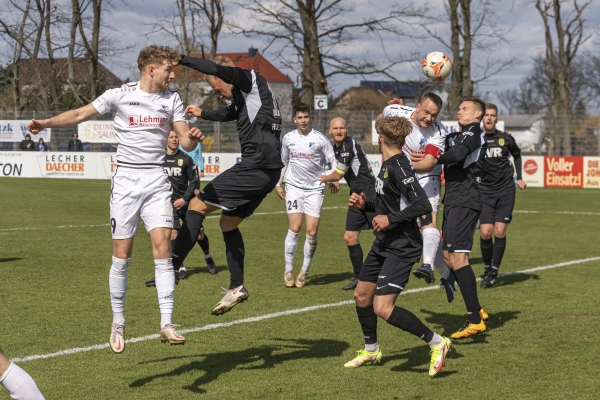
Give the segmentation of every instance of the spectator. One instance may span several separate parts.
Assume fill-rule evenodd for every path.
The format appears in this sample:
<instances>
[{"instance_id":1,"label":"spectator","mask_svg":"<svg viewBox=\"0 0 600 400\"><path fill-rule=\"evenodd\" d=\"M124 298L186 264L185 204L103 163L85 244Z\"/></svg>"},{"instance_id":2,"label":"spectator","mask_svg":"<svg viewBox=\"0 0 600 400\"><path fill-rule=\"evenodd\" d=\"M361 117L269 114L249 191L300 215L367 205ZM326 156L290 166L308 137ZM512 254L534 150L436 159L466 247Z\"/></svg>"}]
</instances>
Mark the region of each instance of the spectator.
<instances>
[{"instance_id":1,"label":"spectator","mask_svg":"<svg viewBox=\"0 0 600 400\"><path fill-rule=\"evenodd\" d=\"M41 137L37 146L37 150L41 151L39 152L44 152L49 151L49 147L48 146Z\"/></svg>"},{"instance_id":2,"label":"spectator","mask_svg":"<svg viewBox=\"0 0 600 400\"><path fill-rule=\"evenodd\" d=\"M31 140L31 137L28 133L25 137L25 139L21 141L20 146L20 150L23 151L34 151L36 147L35 142Z\"/></svg>"},{"instance_id":3,"label":"spectator","mask_svg":"<svg viewBox=\"0 0 600 400\"><path fill-rule=\"evenodd\" d=\"M68 142L68 147L67 151L79 151L77 152L83 151L83 147L82 142L78 139L78 135L79 134L75 133L73 135L73 139Z\"/></svg>"}]
</instances>

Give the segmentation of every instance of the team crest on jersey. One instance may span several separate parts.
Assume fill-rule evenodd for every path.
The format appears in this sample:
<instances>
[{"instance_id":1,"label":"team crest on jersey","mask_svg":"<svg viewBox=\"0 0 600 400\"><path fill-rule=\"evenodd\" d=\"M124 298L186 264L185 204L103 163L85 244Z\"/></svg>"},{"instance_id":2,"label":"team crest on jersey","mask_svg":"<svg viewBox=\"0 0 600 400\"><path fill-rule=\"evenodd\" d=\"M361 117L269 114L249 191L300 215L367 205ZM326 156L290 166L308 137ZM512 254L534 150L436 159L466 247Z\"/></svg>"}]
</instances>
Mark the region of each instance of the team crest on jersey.
<instances>
[{"instance_id":1,"label":"team crest on jersey","mask_svg":"<svg viewBox=\"0 0 600 400\"><path fill-rule=\"evenodd\" d=\"M313 147L315 144L315 142L310 142L309 144L309 148Z\"/></svg>"},{"instance_id":2,"label":"team crest on jersey","mask_svg":"<svg viewBox=\"0 0 600 400\"><path fill-rule=\"evenodd\" d=\"M181 167L183 164L183 159L178 159L177 161L177 165Z\"/></svg>"},{"instance_id":3,"label":"team crest on jersey","mask_svg":"<svg viewBox=\"0 0 600 400\"><path fill-rule=\"evenodd\" d=\"M506 143L505 142L504 138L500 138L498 142L499 145L502 146Z\"/></svg>"},{"instance_id":4,"label":"team crest on jersey","mask_svg":"<svg viewBox=\"0 0 600 400\"><path fill-rule=\"evenodd\" d=\"M386 179L388 178L388 171L387 166L384 172L383 178Z\"/></svg>"},{"instance_id":5,"label":"team crest on jersey","mask_svg":"<svg viewBox=\"0 0 600 400\"><path fill-rule=\"evenodd\" d=\"M162 109L168 112L170 111L170 108L167 106L163 104L161 104Z\"/></svg>"},{"instance_id":6,"label":"team crest on jersey","mask_svg":"<svg viewBox=\"0 0 600 400\"><path fill-rule=\"evenodd\" d=\"M420 140L419 145L420 149L424 149L426 147L427 143L427 138L426 140L423 136Z\"/></svg>"}]
</instances>

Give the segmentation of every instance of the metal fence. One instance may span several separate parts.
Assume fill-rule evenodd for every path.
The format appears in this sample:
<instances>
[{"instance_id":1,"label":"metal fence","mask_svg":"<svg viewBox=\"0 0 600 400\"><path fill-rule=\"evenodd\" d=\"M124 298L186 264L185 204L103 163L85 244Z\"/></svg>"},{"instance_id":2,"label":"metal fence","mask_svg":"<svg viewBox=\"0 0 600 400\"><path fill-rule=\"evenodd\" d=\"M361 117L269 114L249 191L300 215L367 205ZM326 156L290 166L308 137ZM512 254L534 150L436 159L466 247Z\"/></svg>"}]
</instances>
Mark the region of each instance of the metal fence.
<instances>
[{"instance_id":1,"label":"metal fence","mask_svg":"<svg viewBox=\"0 0 600 400\"><path fill-rule=\"evenodd\" d=\"M540 114L539 117L529 119L535 121L529 126L511 126L506 123L505 130L513 134L525 155L567 155L566 143L570 143L570 155L583 156L600 156L600 119L599 115L580 114L568 120L569 142L564 139L564 129L558 129L563 126L555 121L548 115ZM350 136L357 140L366 153L378 153L378 148L372 144L372 123L380 111L323 110L313 112L313 128L327 134L329 123L334 117L343 117L347 122ZM190 125L199 127L206 136L203 146L204 152L240 152L236 123L232 122L223 123L200 120L190 121ZM68 142L77 130L76 128L53 128L49 151L66 151ZM23 112L19 118L9 112L0 112L0 119L43 119L59 114L56 112ZM115 144L84 143L84 151L113 152L117 149ZM19 150L19 143L0 142L0 150ZM283 133L297 128L292 121L283 121ZM97 119L110 120L112 115L105 115ZM455 120L455 117L441 117L445 120ZM510 116L505 116L507 122L511 120Z\"/></svg>"}]
</instances>

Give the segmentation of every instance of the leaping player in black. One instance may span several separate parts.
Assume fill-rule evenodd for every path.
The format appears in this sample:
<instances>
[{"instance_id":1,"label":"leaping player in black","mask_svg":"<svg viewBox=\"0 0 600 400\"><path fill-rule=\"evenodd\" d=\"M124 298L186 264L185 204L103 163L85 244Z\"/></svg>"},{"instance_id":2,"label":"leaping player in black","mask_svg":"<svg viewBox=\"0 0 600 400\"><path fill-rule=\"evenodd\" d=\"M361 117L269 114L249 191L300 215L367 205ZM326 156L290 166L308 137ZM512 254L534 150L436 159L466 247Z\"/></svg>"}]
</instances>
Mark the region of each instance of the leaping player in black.
<instances>
[{"instance_id":1,"label":"leaping player in black","mask_svg":"<svg viewBox=\"0 0 600 400\"><path fill-rule=\"evenodd\" d=\"M359 281L354 293L358 318L362 327L366 349L358 351L358 356L345 364L346 368L355 368L365 364L378 363L382 356L377 340L377 316L396 327L413 334L429 344L431 351L429 375L435 376L444 365L446 355L452 344L450 340L433 332L416 316L406 309L395 305L396 300L407 284L414 264L419 261L423 247L423 241L416 219L432 212L432 208L424 189L419 185L410 162L401 150L405 140L412 130L412 124L408 119L399 117L386 117L377 121L376 128L379 134L379 146L384 160L375 184L376 194L374 201L368 200L364 193L351 195L348 205L360 210L375 212L377 216L373 219L373 227L376 237L371 250L365 260L360 273Z\"/></svg>"},{"instance_id":2,"label":"leaping player in black","mask_svg":"<svg viewBox=\"0 0 600 400\"><path fill-rule=\"evenodd\" d=\"M481 282L481 288L490 288L495 284L506 245L506 234L507 226L511 222L515 199L515 186L513 176L516 169L517 185L523 191L527 185L522 179L522 169L520 149L511 135L496 129L498 108L495 104L487 103L483 121L484 125L485 139L487 146L486 154L482 164L484 174L480 186L482 197L482 209L480 217L480 242L482 257L485 265L484 276ZM514 162L514 169L509 156L512 155ZM493 234L496 240L491 240Z\"/></svg>"},{"instance_id":3,"label":"leaping player in black","mask_svg":"<svg viewBox=\"0 0 600 400\"><path fill-rule=\"evenodd\" d=\"M205 215L222 208L220 225L225 243L227 261L231 277L229 287L223 298L210 312L214 315L221 315L248 298L248 292L244 285L244 242L238 227L243 220L250 217L263 200L274 188L278 182L283 164L281 160L281 118L278 103L266 79L258 71L237 68L229 58L221 56L212 61L182 55L180 63L205 74L208 82L221 98L231 100L231 104L223 109L211 111L203 110L194 105L186 107L186 114L207 120L216 121L230 121L237 120L237 125L242 154L241 162L217 176L189 204L185 220L179 232L173 251L173 264L175 269L182 265L187 255L194 245L201 229Z\"/></svg>"}]
</instances>

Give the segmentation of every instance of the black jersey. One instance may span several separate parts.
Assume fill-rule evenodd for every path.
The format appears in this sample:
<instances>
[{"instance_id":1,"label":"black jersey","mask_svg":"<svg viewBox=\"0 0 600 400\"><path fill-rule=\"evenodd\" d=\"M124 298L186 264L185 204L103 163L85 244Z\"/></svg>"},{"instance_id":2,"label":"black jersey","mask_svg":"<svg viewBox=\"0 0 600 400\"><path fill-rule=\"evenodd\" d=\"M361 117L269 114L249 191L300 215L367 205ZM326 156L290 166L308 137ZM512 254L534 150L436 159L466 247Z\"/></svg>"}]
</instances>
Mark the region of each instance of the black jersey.
<instances>
[{"instance_id":1,"label":"black jersey","mask_svg":"<svg viewBox=\"0 0 600 400\"><path fill-rule=\"evenodd\" d=\"M501 194L514 191L515 187L513 176L516 168L517 179L521 180L521 154L520 149L511 135L503 131L495 130L492 134L485 133L484 138L487 145L485 157L482 161L483 176L481 181L480 188L482 194L491 195ZM515 165L514 170L510 158L512 154Z\"/></svg>"},{"instance_id":2,"label":"black jersey","mask_svg":"<svg viewBox=\"0 0 600 400\"><path fill-rule=\"evenodd\" d=\"M391 225L383 231L375 233L376 238L373 244L372 250L381 255L408 262L418 262L422 253L423 243L421 234L416 221L417 217L431 213L433 210L426 194L416 178L410 162L402 152L390 158L383 163L375 185L376 194L374 203L369 202L364 210L374 212L378 215L387 215Z\"/></svg>"},{"instance_id":3,"label":"black jersey","mask_svg":"<svg viewBox=\"0 0 600 400\"><path fill-rule=\"evenodd\" d=\"M481 166L482 159L485 155L486 144L483 138L483 134L479 123L473 123L462 127L461 131L448 134L446 138L446 151L438 159L438 164L444 164L445 190L443 202L445 206L461 206L481 211L481 203L479 185L482 173Z\"/></svg>"},{"instance_id":4,"label":"black jersey","mask_svg":"<svg viewBox=\"0 0 600 400\"><path fill-rule=\"evenodd\" d=\"M339 146L334 142L334 149L335 157L338 163L337 168L339 172L344 173L344 177L350 189L351 193L363 194L374 193L375 181L375 177L370 166L367 158L364 152L358 143L353 139L347 137Z\"/></svg>"},{"instance_id":5,"label":"black jersey","mask_svg":"<svg viewBox=\"0 0 600 400\"><path fill-rule=\"evenodd\" d=\"M282 119L277 101L266 79L257 71L238 68L221 66L208 60L183 56L180 63L204 73L216 76L232 86L233 102L228 106L219 110L203 110L201 117L206 120L219 121L230 121L237 120L237 127L242 154L240 168L282 169L283 165L281 158L281 144L280 140Z\"/></svg>"},{"instance_id":6,"label":"black jersey","mask_svg":"<svg viewBox=\"0 0 600 400\"><path fill-rule=\"evenodd\" d=\"M172 192L171 201L173 202L178 199L183 198L188 204L194 195L194 190L196 187L199 180L198 174L194 164L193 159L183 152L179 150L173 155L166 154L163 169L168 176L172 187Z\"/></svg>"}]
</instances>

